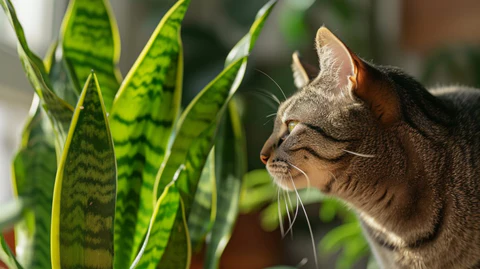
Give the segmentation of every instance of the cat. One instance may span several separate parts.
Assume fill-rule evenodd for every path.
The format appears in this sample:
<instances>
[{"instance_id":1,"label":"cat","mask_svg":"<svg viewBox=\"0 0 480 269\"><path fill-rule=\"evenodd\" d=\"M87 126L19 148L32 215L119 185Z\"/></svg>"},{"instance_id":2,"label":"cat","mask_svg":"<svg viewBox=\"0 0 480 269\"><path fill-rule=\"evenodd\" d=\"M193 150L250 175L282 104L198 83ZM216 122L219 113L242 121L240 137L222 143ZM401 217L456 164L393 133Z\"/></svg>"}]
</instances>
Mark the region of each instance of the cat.
<instances>
[{"instance_id":1,"label":"cat","mask_svg":"<svg viewBox=\"0 0 480 269\"><path fill-rule=\"evenodd\" d=\"M299 90L280 105L274 124L273 132L261 151L260 157L277 185L285 189L302 188L310 186L345 202L356 212L373 253L381 268L480 268L480 90L464 87L449 87L427 90L418 82L395 67L376 66L361 59L326 28L321 27L316 34L316 48L319 58L319 68L304 61L298 53L294 53L292 66L295 84Z\"/></svg>"}]
</instances>

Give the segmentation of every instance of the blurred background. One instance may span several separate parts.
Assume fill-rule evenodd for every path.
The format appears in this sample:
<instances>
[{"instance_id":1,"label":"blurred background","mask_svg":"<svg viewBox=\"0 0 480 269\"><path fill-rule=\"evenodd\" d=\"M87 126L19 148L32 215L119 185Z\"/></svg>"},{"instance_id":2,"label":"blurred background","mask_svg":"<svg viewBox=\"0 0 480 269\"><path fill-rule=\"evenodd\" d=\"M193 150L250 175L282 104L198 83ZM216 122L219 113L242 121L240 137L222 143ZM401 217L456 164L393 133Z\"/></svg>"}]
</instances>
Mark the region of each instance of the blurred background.
<instances>
[{"instance_id":1,"label":"blurred background","mask_svg":"<svg viewBox=\"0 0 480 269\"><path fill-rule=\"evenodd\" d=\"M276 112L277 104L268 96L271 92L280 99L284 98L277 85L289 96L295 90L290 70L291 55L296 49L311 63L317 63L313 37L320 26L325 25L361 57L376 64L400 66L427 86L458 84L480 87L480 0L425 0L421 1L409 0L279 0L262 33L250 58L247 74L237 96L241 101L248 144L249 170L264 168L257 155L270 133L273 124L266 115ZM185 53L184 88L184 106L221 70L227 53L248 30L259 8L265 4L265 0L192 0L181 30ZM258 212L241 215L222 262L222 268L261 268L281 264L296 266L306 257L309 261L301 268L314 268L311 242L304 215L299 216L294 227L294 236L282 239L277 228L262 224ZM13 198L10 182L10 165L11 159L20 141L21 130L31 102L33 92L25 76L16 52L15 39L9 23L0 11L0 203ZM120 67L125 76L163 15L173 4L175 0L113 0L112 5L118 22L122 44ZM13 0L30 45L37 55L43 56L52 41L57 38L62 18L68 4L68 0ZM318 217L320 204L306 206L317 243L327 231L345 221L346 217L335 216L327 223ZM319 268L335 268L338 264L338 252L320 253ZM354 265L348 264L343 267L367 268L368 248L360 251Z\"/></svg>"}]
</instances>

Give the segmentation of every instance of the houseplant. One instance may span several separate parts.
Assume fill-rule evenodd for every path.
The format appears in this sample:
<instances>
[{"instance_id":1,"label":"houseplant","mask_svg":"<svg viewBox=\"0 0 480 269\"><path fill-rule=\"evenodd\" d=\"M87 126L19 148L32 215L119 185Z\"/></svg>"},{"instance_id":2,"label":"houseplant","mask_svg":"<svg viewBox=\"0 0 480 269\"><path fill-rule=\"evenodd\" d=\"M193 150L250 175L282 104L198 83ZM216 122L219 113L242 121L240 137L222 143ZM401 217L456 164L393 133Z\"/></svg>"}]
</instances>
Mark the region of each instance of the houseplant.
<instances>
[{"instance_id":1,"label":"houseplant","mask_svg":"<svg viewBox=\"0 0 480 269\"><path fill-rule=\"evenodd\" d=\"M243 139L235 103L230 102L244 75L249 54L275 1L268 2L259 12L250 30L228 54L223 71L205 87L181 113L180 103L182 90L183 56L180 35L180 26L190 1L179 0L162 19L137 60L125 78L121 78L117 65L119 58L119 38L116 23L108 2L101 0L72 0L63 22L60 37L43 61L30 50L12 4L9 0L1 0L0 3L18 38L18 52L28 78L36 93L29 120L23 134L22 144L13 164L16 200L8 207L12 209L0 217L0 228L15 222L17 256L13 256L3 240L0 257L10 268L60 268L81 267L110 268L189 268L192 247L190 243L198 244L210 233L206 254L206 268L215 268L228 239L236 216L240 179L245 170Z\"/></svg>"}]
</instances>

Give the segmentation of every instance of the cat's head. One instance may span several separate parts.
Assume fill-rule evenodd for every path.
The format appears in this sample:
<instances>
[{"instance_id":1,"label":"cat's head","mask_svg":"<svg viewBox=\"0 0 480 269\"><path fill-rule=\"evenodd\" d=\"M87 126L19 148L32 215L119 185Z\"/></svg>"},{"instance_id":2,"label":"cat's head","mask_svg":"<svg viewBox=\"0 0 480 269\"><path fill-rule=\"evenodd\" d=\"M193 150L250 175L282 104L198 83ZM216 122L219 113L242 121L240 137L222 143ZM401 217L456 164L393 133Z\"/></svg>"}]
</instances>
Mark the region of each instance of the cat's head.
<instances>
[{"instance_id":1,"label":"cat's head","mask_svg":"<svg viewBox=\"0 0 480 269\"><path fill-rule=\"evenodd\" d=\"M292 66L297 92L279 106L273 132L261 151L261 159L279 186L288 189L305 187L309 184L322 190L326 190L337 172L347 168L356 153L365 154L365 158L369 157L369 152L356 152L359 145L364 144L365 139L373 139L382 129L395 124L400 118L398 96L392 88L392 83L385 74L362 60L353 53L335 36L324 26L318 30L316 38L316 48L319 59L319 67L304 63L295 52Z\"/></svg>"}]
</instances>

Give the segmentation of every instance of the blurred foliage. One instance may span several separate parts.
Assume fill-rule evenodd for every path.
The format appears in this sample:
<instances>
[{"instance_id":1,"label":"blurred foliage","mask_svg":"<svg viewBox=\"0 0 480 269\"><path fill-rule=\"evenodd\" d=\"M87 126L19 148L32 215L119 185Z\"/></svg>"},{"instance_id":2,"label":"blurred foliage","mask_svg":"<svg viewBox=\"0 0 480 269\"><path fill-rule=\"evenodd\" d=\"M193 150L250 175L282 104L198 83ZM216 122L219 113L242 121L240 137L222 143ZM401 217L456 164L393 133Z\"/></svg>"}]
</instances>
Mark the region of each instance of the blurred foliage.
<instances>
[{"instance_id":1,"label":"blurred foliage","mask_svg":"<svg viewBox=\"0 0 480 269\"><path fill-rule=\"evenodd\" d=\"M301 205L297 199L301 200L304 206L317 203L321 203L321 207L319 213L319 219L325 223L338 219L342 221L341 225L329 231L318 244L319 254L323 257L330 254L339 253L336 264L336 268L341 269L351 268L356 262L370 254L368 244L363 236L361 228L355 214L346 207L342 202L324 195L316 189L312 188L301 189L297 192L280 190L273 182L267 171L262 169L252 171L244 175L242 188L240 196L240 209L242 213L249 213L257 210L261 210L261 223L263 228L268 231L274 230L280 227L283 233L289 231L297 216L303 210L296 207ZM288 226L284 224L288 218Z\"/></svg>"}]
</instances>

